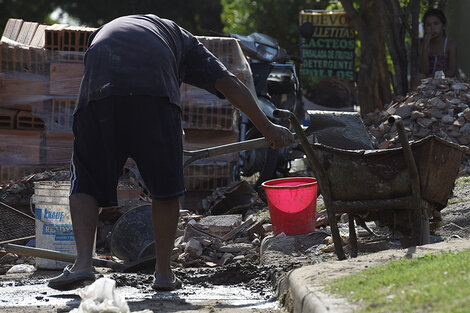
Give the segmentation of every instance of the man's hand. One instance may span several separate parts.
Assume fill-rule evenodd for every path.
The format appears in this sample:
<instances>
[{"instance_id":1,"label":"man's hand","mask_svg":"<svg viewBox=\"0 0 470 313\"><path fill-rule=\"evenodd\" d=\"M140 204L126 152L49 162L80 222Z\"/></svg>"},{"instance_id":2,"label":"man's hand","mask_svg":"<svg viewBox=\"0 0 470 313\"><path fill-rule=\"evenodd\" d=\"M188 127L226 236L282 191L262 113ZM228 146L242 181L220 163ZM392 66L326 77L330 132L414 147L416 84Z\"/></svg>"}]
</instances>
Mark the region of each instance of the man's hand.
<instances>
[{"instance_id":1,"label":"man's hand","mask_svg":"<svg viewBox=\"0 0 470 313\"><path fill-rule=\"evenodd\" d=\"M294 136L290 131L290 130L285 127L271 123L271 126L266 130L262 133L267 140L271 143L273 148L276 149L282 148L291 145L294 141L295 140Z\"/></svg>"},{"instance_id":2,"label":"man's hand","mask_svg":"<svg viewBox=\"0 0 470 313\"><path fill-rule=\"evenodd\" d=\"M288 146L294 142L294 136L287 128L272 123L260 109L255 99L248 88L237 78L233 76L227 76L217 80L215 87L219 91L237 108L248 116L255 126L273 146L273 148L279 148Z\"/></svg>"}]
</instances>

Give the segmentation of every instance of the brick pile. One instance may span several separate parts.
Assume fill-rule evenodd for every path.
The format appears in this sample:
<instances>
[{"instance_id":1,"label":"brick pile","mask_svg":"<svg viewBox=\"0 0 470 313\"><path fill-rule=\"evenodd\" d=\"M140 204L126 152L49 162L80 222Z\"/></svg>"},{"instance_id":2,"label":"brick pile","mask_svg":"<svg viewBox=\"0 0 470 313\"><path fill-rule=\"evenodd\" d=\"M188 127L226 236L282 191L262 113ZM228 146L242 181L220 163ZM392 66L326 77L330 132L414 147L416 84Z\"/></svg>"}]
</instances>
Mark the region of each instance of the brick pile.
<instances>
[{"instance_id":1,"label":"brick pile","mask_svg":"<svg viewBox=\"0 0 470 313\"><path fill-rule=\"evenodd\" d=\"M470 84L454 78L424 78L415 91L385 107L382 111L377 110L364 116L364 123L373 137L376 148L391 148L399 146L399 142L396 128L391 126L386 122L389 116L395 114L402 117L409 140L417 140L430 135L435 135L448 141L469 147L470 143ZM460 175L470 175L470 151L468 151L460 168Z\"/></svg>"},{"instance_id":2,"label":"brick pile","mask_svg":"<svg viewBox=\"0 0 470 313\"><path fill-rule=\"evenodd\" d=\"M0 183L5 183L33 173L53 168L59 168L67 165L71 156L73 138L71 126L72 116L83 71L83 57L87 39L94 29L82 27L73 27L63 24L47 25L10 18L6 24L0 43L0 135Z\"/></svg>"},{"instance_id":3,"label":"brick pile","mask_svg":"<svg viewBox=\"0 0 470 313\"><path fill-rule=\"evenodd\" d=\"M0 44L0 137L3 138L0 143L0 183L5 183L36 171L58 167L67 166L71 156L73 138L72 131L72 113L75 107L80 84L83 73L83 60L88 39L94 28L70 26L65 24L43 25L18 19L8 19ZM181 88L183 112L183 126L185 133L185 150L195 150L238 141L238 112L227 100L221 99L201 89L183 83ZM228 155L220 157L201 160L185 168L187 190L210 192L219 187L227 185L232 179L233 168L236 163L236 155ZM238 77L248 85L252 84L251 72L237 41L231 38L198 37L205 46L213 53Z\"/></svg>"}]
</instances>

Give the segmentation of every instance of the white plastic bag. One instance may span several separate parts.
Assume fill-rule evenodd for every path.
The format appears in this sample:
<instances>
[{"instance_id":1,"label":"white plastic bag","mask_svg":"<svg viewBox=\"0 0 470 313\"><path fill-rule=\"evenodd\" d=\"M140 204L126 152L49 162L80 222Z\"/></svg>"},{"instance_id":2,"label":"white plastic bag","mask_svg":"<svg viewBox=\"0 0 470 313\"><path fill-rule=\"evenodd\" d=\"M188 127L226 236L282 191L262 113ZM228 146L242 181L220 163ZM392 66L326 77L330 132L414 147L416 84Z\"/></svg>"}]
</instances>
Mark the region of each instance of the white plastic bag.
<instances>
[{"instance_id":1,"label":"white plastic bag","mask_svg":"<svg viewBox=\"0 0 470 313\"><path fill-rule=\"evenodd\" d=\"M131 313L128 305L124 298L115 293L115 288L116 282L109 278L100 278L90 285L78 290L78 293L82 300L79 308L71 311L71 313Z\"/></svg>"},{"instance_id":2,"label":"white plastic bag","mask_svg":"<svg viewBox=\"0 0 470 313\"><path fill-rule=\"evenodd\" d=\"M18 273L31 273L36 271L36 269L33 265L25 264L19 264L11 267L7 272L7 274Z\"/></svg>"}]
</instances>

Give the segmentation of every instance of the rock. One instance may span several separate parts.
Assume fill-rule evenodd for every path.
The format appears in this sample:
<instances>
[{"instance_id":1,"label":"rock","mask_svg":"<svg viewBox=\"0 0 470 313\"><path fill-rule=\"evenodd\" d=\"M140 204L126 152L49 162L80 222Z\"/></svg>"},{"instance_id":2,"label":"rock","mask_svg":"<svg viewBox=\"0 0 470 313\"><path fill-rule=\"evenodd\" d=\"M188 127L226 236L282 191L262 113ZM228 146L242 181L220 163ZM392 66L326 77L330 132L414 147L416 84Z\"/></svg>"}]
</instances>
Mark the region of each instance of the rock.
<instances>
[{"instance_id":1,"label":"rock","mask_svg":"<svg viewBox=\"0 0 470 313\"><path fill-rule=\"evenodd\" d=\"M378 126L383 124L391 114L396 114L402 117L409 140L416 140L430 135L434 135L451 142L466 145L470 145L469 127L467 125L470 121L470 110L469 106L470 100L470 84L454 78L434 78L432 79L423 79L417 89L411 92L404 97L384 106L383 112L378 110L367 114L364 118L365 124L370 134L376 139L372 142L375 148L382 149L399 147L400 143L397 137L396 128L387 126L383 128L383 133ZM470 153L467 153L460 167L459 175L470 175Z\"/></svg>"},{"instance_id":2,"label":"rock","mask_svg":"<svg viewBox=\"0 0 470 313\"><path fill-rule=\"evenodd\" d=\"M451 89L456 91L460 91L460 90L464 91L468 89L466 85L462 83L455 83L457 84L452 84Z\"/></svg>"},{"instance_id":3,"label":"rock","mask_svg":"<svg viewBox=\"0 0 470 313\"><path fill-rule=\"evenodd\" d=\"M232 243L223 246L219 248L219 251L226 253L239 253L246 250L253 248L253 245L249 243Z\"/></svg>"},{"instance_id":4,"label":"rock","mask_svg":"<svg viewBox=\"0 0 470 313\"><path fill-rule=\"evenodd\" d=\"M223 235L229 232L242 223L242 214L231 214L229 215L223 215L209 216L202 218L198 224L202 228L212 234Z\"/></svg>"},{"instance_id":5,"label":"rock","mask_svg":"<svg viewBox=\"0 0 470 313\"><path fill-rule=\"evenodd\" d=\"M203 248L200 242L194 238L191 238L186 244L184 252L190 255L198 257L202 255L203 249Z\"/></svg>"},{"instance_id":6,"label":"rock","mask_svg":"<svg viewBox=\"0 0 470 313\"><path fill-rule=\"evenodd\" d=\"M434 122L430 119L424 118L418 118L417 121L417 123L421 126L425 128L429 128L432 124Z\"/></svg>"},{"instance_id":7,"label":"rock","mask_svg":"<svg viewBox=\"0 0 470 313\"><path fill-rule=\"evenodd\" d=\"M428 103L432 105L434 107L441 110L445 108L446 108L447 105L438 97L434 97L434 98L428 100Z\"/></svg>"},{"instance_id":8,"label":"rock","mask_svg":"<svg viewBox=\"0 0 470 313\"><path fill-rule=\"evenodd\" d=\"M250 240L252 240L258 237L262 237L264 236L266 232L263 226L263 220L258 220L251 226L246 230L246 234L247 234Z\"/></svg>"},{"instance_id":9,"label":"rock","mask_svg":"<svg viewBox=\"0 0 470 313\"><path fill-rule=\"evenodd\" d=\"M412 120L417 120L419 118L424 118L426 116L425 113L418 111L412 111L410 116Z\"/></svg>"},{"instance_id":10,"label":"rock","mask_svg":"<svg viewBox=\"0 0 470 313\"><path fill-rule=\"evenodd\" d=\"M410 117L412 109L411 106L407 105L397 108L395 114L396 114L403 118L403 119L408 118Z\"/></svg>"},{"instance_id":11,"label":"rock","mask_svg":"<svg viewBox=\"0 0 470 313\"><path fill-rule=\"evenodd\" d=\"M234 255L230 253L224 253L220 259L219 264L223 266L224 265L228 264L232 259L233 261Z\"/></svg>"},{"instance_id":12,"label":"rock","mask_svg":"<svg viewBox=\"0 0 470 313\"><path fill-rule=\"evenodd\" d=\"M15 254L11 253L7 253L1 258L0 259L0 265L7 264L15 264L15 263L19 258L19 256Z\"/></svg>"},{"instance_id":13,"label":"rock","mask_svg":"<svg viewBox=\"0 0 470 313\"><path fill-rule=\"evenodd\" d=\"M442 120L443 123L449 124L453 123L454 120L452 116L450 115L447 115L443 116L441 120Z\"/></svg>"},{"instance_id":14,"label":"rock","mask_svg":"<svg viewBox=\"0 0 470 313\"><path fill-rule=\"evenodd\" d=\"M467 136L470 135L470 122L468 122L464 124L460 129L460 133Z\"/></svg>"},{"instance_id":15,"label":"rock","mask_svg":"<svg viewBox=\"0 0 470 313\"><path fill-rule=\"evenodd\" d=\"M464 118L468 121L470 121L470 108L468 108L464 110L463 113Z\"/></svg>"}]
</instances>

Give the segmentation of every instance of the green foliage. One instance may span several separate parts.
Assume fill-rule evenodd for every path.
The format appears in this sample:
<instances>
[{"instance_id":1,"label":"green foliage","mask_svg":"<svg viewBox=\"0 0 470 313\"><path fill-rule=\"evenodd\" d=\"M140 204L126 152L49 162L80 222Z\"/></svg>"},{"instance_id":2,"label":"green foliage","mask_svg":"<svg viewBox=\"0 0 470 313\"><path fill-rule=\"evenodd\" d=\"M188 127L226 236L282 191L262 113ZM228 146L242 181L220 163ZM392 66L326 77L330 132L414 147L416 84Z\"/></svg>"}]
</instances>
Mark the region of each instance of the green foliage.
<instances>
[{"instance_id":1,"label":"green foliage","mask_svg":"<svg viewBox=\"0 0 470 313\"><path fill-rule=\"evenodd\" d=\"M54 9L56 5L54 0L37 0L33 1L29 0L0 0L0 29L3 34L3 30L9 18L15 18L33 22L44 23L48 16Z\"/></svg>"},{"instance_id":2,"label":"green foliage","mask_svg":"<svg viewBox=\"0 0 470 313\"><path fill-rule=\"evenodd\" d=\"M368 269L354 275L334 280L329 287L329 291L346 296L361 306L360 312L465 312L470 306L470 299L468 295L470 291L470 249L457 253L449 252L436 255L429 255L416 259L405 259L391 262L385 265Z\"/></svg>"},{"instance_id":3,"label":"green foliage","mask_svg":"<svg viewBox=\"0 0 470 313\"><path fill-rule=\"evenodd\" d=\"M83 23L90 26L99 26L117 17L132 14L147 14L149 13L173 20L196 35L204 35L208 34L209 30L222 31L222 25L220 17L222 8L219 0L194 1L174 0L137 0L119 1L105 0L101 1L87 0L76 1L64 0L59 0L60 6L64 11L77 18Z\"/></svg>"},{"instance_id":4,"label":"green foliage","mask_svg":"<svg viewBox=\"0 0 470 313\"><path fill-rule=\"evenodd\" d=\"M100 1L88 0L37 0L33 1L29 0L0 0L0 27L4 27L9 17L20 18L26 21L35 21L41 23L54 22L47 18L53 10L59 7L73 17L78 19L82 25L93 27L98 27L107 22L120 16L132 14L145 14L150 13L173 20L196 35L208 35L210 30L221 31L223 26L220 17L222 10L220 0L191 1L177 0L136 0L120 1L104 0Z\"/></svg>"},{"instance_id":5,"label":"green foliage","mask_svg":"<svg viewBox=\"0 0 470 313\"><path fill-rule=\"evenodd\" d=\"M237 33L247 35L254 32L258 32L266 34L276 38L281 46L287 49L291 47L299 42L299 15L301 10L316 10L325 9L330 1L326 0L281 0L277 1L265 0L222 0L223 9L222 14L222 18L224 25L224 31L227 33Z\"/></svg>"}]
</instances>

